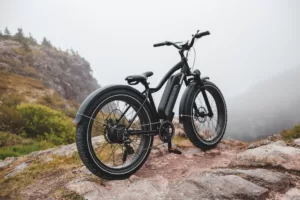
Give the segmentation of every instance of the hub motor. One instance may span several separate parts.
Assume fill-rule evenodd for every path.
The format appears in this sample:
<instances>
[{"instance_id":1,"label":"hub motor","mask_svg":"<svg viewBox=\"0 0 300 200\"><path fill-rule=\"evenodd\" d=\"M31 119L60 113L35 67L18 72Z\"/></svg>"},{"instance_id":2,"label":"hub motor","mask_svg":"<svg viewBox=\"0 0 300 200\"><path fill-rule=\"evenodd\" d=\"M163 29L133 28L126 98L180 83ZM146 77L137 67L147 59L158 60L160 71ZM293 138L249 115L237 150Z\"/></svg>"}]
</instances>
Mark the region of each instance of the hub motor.
<instances>
[{"instance_id":1,"label":"hub motor","mask_svg":"<svg viewBox=\"0 0 300 200\"><path fill-rule=\"evenodd\" d=\"M105 128L105 140L106 138L107 142L112 143L116 143L120 144L124 143L123 137L125 130L125 126L121 124L117 125L110 126Z\"/></svg>"}]
</instances>

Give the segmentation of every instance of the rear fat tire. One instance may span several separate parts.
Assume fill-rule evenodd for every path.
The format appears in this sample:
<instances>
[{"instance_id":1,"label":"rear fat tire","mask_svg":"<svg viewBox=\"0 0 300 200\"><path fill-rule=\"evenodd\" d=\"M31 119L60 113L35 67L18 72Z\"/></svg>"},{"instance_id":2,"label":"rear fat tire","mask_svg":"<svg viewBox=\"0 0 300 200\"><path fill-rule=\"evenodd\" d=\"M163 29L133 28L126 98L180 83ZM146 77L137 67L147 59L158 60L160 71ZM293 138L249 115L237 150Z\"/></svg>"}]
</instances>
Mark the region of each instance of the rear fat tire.
<instances>
[{"instance_id":1,"label":"rear fat tire","mask_svg":"<svg viewBox=\"0 0 300 200\"><path fill-rule=\"evenodd\" d=\"M214 93L212 96L213 96L218 108L222 108L222 116L223 114L222 120L224 120L221 128L220 132L216 138L211 141L207 141L200 138L194 128L194 124L193 119L192 117L184 117L182 122L183 122L184 129L186 134L188 138L193 144L195 146L203 150L209 150L217 146L217 145L222 139L224 135L226 129L227 121L227 110L225 101L223 96L220 90L216 85L209 81L204 81L204 87L206 91L207 89ZM191 91L187 96L189 98L186 102L185 109L185 115L190 116L192 116L193 105L196 97L196 95L202 95L200 90L200 86L196 85L195 85L193 89ZM207 91L205 92L208 93Z\"/></svg>"},{"instance_id":2,"label":"rear fat tire","mask_svg":"<svg viewBox=\"0 0 300 200\"><path fill-rule=\"evenodd\" d=\"M108 170L106 166L100 162L94 152L89 135L89 127L90 119L86 117L82 117L82 119L77 126L76 133L76 143L79 155L82 161L87 168L95 175L101 178L110 180L121 179L125 179L136 172L144 163L147 159L151 150L153 142L153 136L147 136L146 142L145 142L148 149L141 153L142 158L137 158L137 161L126 169L118 170L119 169L112 170ZM136 105L138 104L142 105L143 99L138 95L134 92L124 89L117 89L101 95L97 100L95 100L84 115L91 116L96 108L100 104L106 99L112 96L117 95L124 95L130 98L134 99ZM151 110L146 103L141 111L144 119L146 116L149 124L153 119L151 114Z\"/></svg>"}]
</instances>

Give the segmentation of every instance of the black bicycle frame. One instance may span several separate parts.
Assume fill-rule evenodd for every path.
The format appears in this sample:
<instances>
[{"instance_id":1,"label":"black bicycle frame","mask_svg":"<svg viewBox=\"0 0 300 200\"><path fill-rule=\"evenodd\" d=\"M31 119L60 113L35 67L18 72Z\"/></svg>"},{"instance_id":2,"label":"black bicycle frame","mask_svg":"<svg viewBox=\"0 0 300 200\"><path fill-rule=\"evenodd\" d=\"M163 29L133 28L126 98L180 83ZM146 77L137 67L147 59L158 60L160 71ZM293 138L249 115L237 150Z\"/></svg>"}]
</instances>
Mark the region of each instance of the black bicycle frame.
<instances>
[{"instance_id":1,"label":"black bicycle frame","mask_svg":"<svg viewBox=\"0 0 300 200\"><path fill-rule=\"evenodd\" d=\"M155 110L156 118L159 119L172 121L174 114L170 116L163 116L158 113L156 106L153 99L152 94L160 90L165 83L169 80L176 71L181 69L179 86L178 91L181 87L183 82L185 82L185 85L188 86L190 82L190 81L187 80L187 76L193 76L192 80L197 81L200 86L204 85L203 84L202 80L200 78L200 71L198 74L192 73L191 72L189 66L185 57L183 53L183 51L179 51L181 57L181 61L178 63L168 71L157 86L157 87L153 88L149 88L148 82L144 83L145 89L146 90L142 93L145 95L145 99L143 103L139 109L137 111L133 117L133 118L127 127L128 132L127 130L128 135L138 135L145 134L150 135L148 134L154 135L158 134L158 127L154 130L128 130L131 125L141 109L147 101L149 98L149 101L153 110ZM207 105L209 113L208 116L213 114L212 113L211 108L205 92L203 89L202 94L204 91L205 95L203 95L205 102ZM172 96L170 96L170 101L173 101L177 99L179 94L179 90L178 93ZM194 106L200 116L201 116L195 104ZM171 109L173 112L174 105L173 105ZM158 126L157 127L161 124L157 121ZM121 115L124 117L125 113ZM125 109L128 110L129 108Z\"/></svg>"}]
</instances>

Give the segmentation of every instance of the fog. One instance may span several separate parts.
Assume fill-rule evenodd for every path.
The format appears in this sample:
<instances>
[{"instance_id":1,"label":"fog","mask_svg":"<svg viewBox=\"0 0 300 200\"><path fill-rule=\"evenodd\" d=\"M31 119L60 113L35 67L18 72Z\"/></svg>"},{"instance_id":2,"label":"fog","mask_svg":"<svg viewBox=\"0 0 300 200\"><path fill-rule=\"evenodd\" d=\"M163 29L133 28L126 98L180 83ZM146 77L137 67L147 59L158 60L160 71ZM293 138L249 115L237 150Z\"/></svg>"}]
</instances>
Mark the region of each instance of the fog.
<instances>
[{"instance_id":1,"label":"fog","mask_svg":"<svg viewBox=\"0 0 300 200\"><path fill-rule=\"evenodd\" d=\"M219 0L209 1L196 0L192 1L161 1L155 0L146 2L138 1L71 1L47 0L43 1L35 0L20 1L12 0L1 0L0 5L0 30L4 30L7 25L11 32L15 32L17 28L22 27L25 33L31 32L34 37L40 42L45 35L55 46L65 50L72 48L89 61L96 77L100 85L119 84L126 84L124 77L131 74L137 74L146 71L154 71L154 76L149 79L152 87L156 86L165 73L178 62L180 58L175 48L169 47L153 48L153 43L165 41L188 41L198 28L202 31L210 30L211 35L196 42L195 47L197 53L195 67L201 71L204 76L209 76L213 82L219 86L229 104L228 109L230 125L226 135L237 135L231 127L234 127L235 118L243 119L244 115L236 117L239 110L256 108L256 104L249 107L247 102L252 102L259 98L264 99L265 93L259 92L252 96L250 91L252 87L260 88L257 84L271 79L282 72L300 66L300 12L300 1L294 0L284 1L273 0L223 1ZM158 105L163 89L155 95L155 101ZM257 107L255 116L268 112L265 108L262 112ZM191 52L189 62L191 66L195 55ZM271 110L277 110L271 104L267 107L260 105ZM235 107L233 102L241 102L245 103ZM251 123L244 120L246 127ZM178 100L174 110L178 110ZM274 89L271 94L278 94ZM283 104L290 104L288 100Z\"/></svg>"},{"instance_id":2,"label":"fog","mask_svg":"<svg viewBox=\"0 0 300 200\"><path fill-rule=\"evenodd\" d=\"M234 98L228 99L227 104L229 117L227 131L225 137L233 138L248 141L254 140L266 136L278 133L282 130L292 128L295 124L300 123L300 87L299 83L300 77L300 65L298 67L286 70L264 81L259 82L242 94Z\"/></svg>"}]
</instances>

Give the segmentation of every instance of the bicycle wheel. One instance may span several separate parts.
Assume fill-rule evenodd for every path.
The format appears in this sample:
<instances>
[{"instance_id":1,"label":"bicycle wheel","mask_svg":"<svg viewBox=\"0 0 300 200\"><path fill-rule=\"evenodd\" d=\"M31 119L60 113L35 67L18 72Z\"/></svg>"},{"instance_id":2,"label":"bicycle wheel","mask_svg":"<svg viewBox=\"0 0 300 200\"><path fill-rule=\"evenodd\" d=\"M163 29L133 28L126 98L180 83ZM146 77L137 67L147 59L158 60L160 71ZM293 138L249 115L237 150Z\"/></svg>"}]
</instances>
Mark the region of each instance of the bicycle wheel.
<instances>
[{"instance_id":1,"label":"bicycle wheel","mask_svg":"<svg viewBox=\"0 0 300 200\"><path fill-rule=\"evenodd\" d=\"M227 123L227 110L225 101L221 92L217 86L210 82L206 81L204 84L204 89L206 94L214 116L208 117L208 109L199 86L194 88L195 89L191 92L189 100L187 102L187 113L190 117L184 119L183 123L185 131L189 139L195 146L204 150L208 150L214 148L221 140L225 132Z\"/></svg>"},{"instance_id":2,"label":"bicycle wheel","mask_svg":"<svg viewBox=\"0 0 300 200\"><path fill-rule=\"evenodd\" d=\"M79 154L82 161L91 172L100 177L107 179L123 179L128 177L139 169L147 159L153 142L153 136L145 135L133 136L129 136L130 144L132 151L128 153L124 145L124 131L126 126L131 122L133 117L141 106L142 104L142 100L140 96L131 91L123 89L116 89L100 96L90 107L80 123L78 124L77 129L76 141ZM150 108L145 105L138 113L136 118L132 123L130 129L151 130L151 115Z\"/></svg>"}]
</instances>

